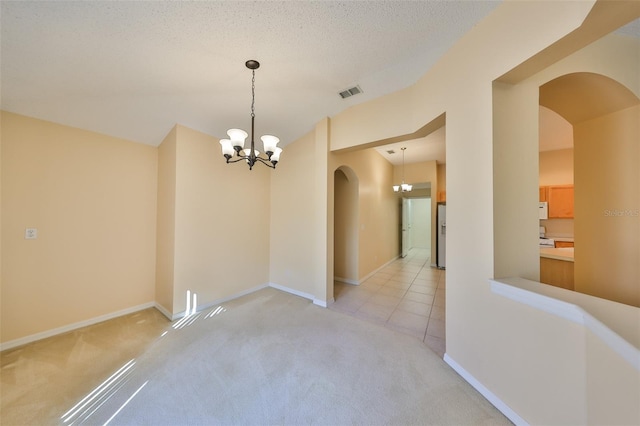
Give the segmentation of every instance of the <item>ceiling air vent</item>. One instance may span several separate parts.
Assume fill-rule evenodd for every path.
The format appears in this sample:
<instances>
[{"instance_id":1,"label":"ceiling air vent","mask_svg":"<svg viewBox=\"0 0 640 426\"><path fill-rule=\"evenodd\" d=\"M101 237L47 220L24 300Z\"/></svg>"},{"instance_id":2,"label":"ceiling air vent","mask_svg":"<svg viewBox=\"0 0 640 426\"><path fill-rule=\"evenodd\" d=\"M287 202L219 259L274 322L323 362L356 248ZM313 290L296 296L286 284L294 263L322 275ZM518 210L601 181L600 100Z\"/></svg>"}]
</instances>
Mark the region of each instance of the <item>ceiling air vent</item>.
<instances>
[{"instance_id":1,"label":"ceiling air vent","mask_svg":"<svg viewBox=\"0 0 640 426\"><path fill-rule=\"evenodd\" d=\"M395 154L395 151L392 149L388 150L386 152L391 155L391 154Z\"/></svg>"},{"instance_id":2,"label":"ceiling air vent","mask_svg":"<svg viewBox=\"0 0 640 426\"><path fill-rule=\"evenodd\" d=\"M343 99L362 93L362 89L358 86L357 86L350 88L343 91L339 92L339 94Z\"/></svg>"}]
</instances>

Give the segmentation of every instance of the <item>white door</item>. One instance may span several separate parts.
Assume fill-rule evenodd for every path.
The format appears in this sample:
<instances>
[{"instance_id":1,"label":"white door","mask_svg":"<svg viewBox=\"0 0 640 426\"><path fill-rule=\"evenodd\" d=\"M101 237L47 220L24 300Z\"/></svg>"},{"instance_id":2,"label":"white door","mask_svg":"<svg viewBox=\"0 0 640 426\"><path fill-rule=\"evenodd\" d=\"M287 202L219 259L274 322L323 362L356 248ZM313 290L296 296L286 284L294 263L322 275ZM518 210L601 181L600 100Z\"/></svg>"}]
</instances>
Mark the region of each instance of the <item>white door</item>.
<instances>
[{"instance_id":1,"label":"white door","mask_svg":"<svg viewBox=\"0 0 640 426\"><path fill-rule=\"evenodd\" d=\"M402 235L401 243L402 245L401 258L407 257L410 246L410 230L411 226L410 219L410 200L406 198L402 198L402 225L401 229Z\"/></svg>"}]
</instances>

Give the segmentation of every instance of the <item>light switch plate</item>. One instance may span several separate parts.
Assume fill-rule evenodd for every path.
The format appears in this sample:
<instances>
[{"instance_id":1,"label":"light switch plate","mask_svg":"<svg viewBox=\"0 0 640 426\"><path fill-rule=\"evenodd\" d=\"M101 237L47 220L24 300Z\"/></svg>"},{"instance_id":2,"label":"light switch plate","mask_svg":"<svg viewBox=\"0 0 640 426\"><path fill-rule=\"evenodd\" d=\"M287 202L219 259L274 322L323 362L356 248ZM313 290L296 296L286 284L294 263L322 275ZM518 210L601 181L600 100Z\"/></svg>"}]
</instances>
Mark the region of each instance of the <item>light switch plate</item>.
<instances>
[{"instance_id":1,"label":"light switch plate","mask_svg":"<svg viewBox=\"0 0 640 426\"><path fill-rule=\"evenodd\" d=\"M37 228L26 228L25 233L25 239L37 239Z\"/></svg>"}]
</instances>

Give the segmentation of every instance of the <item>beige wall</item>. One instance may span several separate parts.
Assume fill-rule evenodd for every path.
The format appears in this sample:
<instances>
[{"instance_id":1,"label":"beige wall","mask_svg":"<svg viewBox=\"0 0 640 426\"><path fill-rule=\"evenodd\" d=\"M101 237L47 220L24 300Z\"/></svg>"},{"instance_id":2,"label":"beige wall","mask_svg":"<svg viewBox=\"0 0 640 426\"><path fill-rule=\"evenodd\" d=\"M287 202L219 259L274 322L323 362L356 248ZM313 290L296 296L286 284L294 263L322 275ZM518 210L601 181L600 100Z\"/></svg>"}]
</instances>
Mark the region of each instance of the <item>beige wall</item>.
<instances>
[{"instance_id":1,"label":"beige wall","mask_svg":"<svg viewBox=\"0 0 640 426\"><path fill-rule=\"evenodd\" d=\"M310 295L314 295L314 283L312 279L316 262L314 254L314 241L312 230L315 225L314 176L314 154L315 144L314 133L310 133L295 142L287 145L276 170L271 176L270 255L270 283L282 286Z\"/></svg>"},{"instance_id":2,"label":"beige wall","mask_svg":"<svg viewBox=\"0 0 640 426\"><path fill-rule=\"evenodd\" d=\"M574 125L575 147L575 180L576 184L575 207L576 212L575 227L576 240L575 261L575 290L634 306L640 306L640 147L640 105Z\"/></svg>"},{"instance_id":3,"label":"beige wall","mask_svg":"<svg viewBox=\"0 0 640 426\"><path fill-rule=\"evenodd\" d=\"M513 85L495 82L493 86L493 165L494 269L494 277L503 277L518 276L536 281L539 281L539 221L538 216L539 204L538 125L537 117L539 106L531 100L537 97L537 86L525 84ZM522 247L522 241L531 241L530 245Z\"/></svg>"},{"instance_id":4,"label":"beige wall","mask_svg":"<svg viewBox=\"0 0 640 426\"><path fill-rule=\"evenodd\" d=\"M437 180L438 184L437 189L438 192L442 191L446 191L446 164L437 164ZM437 197L437 193L433 194Z\"/></svg>"},{"instance_id":5,"label":"beige wall","mask_svg":"<svg viewBox=\"0 0 640 426\"><path fill-rule=\"evenodd\" d=\"M3 120L1 115L0 117L0 322L4 322L3 317L3 309L2 284L4 275L2 266L3 262L2 243L3 228L2 223L3 223L2 216L3 207L2 186L3 171L2 160L3 157L2 152L2 139L3 141L2 132L2 124ZM2 330L0 324L0 344L2 344ZM0 115L2 112L0 110Z\"/></svg>"},{"instance_id":6,"label":"beige wall","mask_svg":"<svg viewBox=\"0 0 640 426\"><path fill-rule=\"evenodd\" d=\"M398 256L400 249L399 245L400 205L397 194L392 191L394 166L373 149L363 150L332 154L330 170L334 170L341 166L346 166L354 172L358 179L359 187L358 211L359 215L358 224L358 281L362 281L366 277Z\"/></svg>"},{"instance_id":7,"label":"beige wall","mask_svg":"<svg viewBox=\"0 0 640 426\"><path fill-rule=\"evenodd\" d=\"M539 186L574 184L574 152L573 148L539 152Z\"/></svg>"},{"instance_id":8,"label":"beige wall","mask_svg":"<svg viewBox=\"0 0 640 426\"><path fill-rule=\"evenodd\" d=\"M612 408L607 400L594 400L589 377L606 372L608 359L600 363L588 353L589 368L585 368L583 328L575 328L560 318L549 319L547 315L511 303L490 292L487 277L503 275L536 276L539 264L538 237L538 86L571 69L615 73L637 93L637 49L611 38L551 66L556 61L590 42L604 28L614 28L625 23L624 14L601 15L602 8L618 7L619 3L598 3L598 12L589 15L589 24L580 28L595 2L578 2L505 2L461 40L421 79L410 88L351 108L331 120L331 149L338 150L370 145L385 139L410 134L446 112L448 234L447 247L447 357L486 389L530 423L583 423ZM513 84L513 74L509 74L509 83L491 84L500 77L535 55L517 74L520 84ZM637 410L619 406L620 416L637 423ZM634 390L624 386L613 391L611 400ZM565 43L555 43L570 34ZM518 343L528 343L524 351ZM551 388L570 392L550 392Z\"/></svg>"},{"instance_id":9,"label":"beige wall","mask_svg":"<svg viewBox=\"0 0 640 426\"><path fill-rule=\"evenodd\" d=\"M156 148L10 113L2 112L2 342L6 342L154 302L155 273L157 154ZM38 228L37 240L24 240L26 227Z\"/></svg>"},{"instance_id":10,"label":"beige wall","mask_svg":"<svg viewBox=\"0 0 640 426\"><path fill-rule=\"evenodd\" d=\"M334 300L333 283L333 275L334 224L333 220L334 204L333 190L334 186L334 168L326 166L330 163L330 136L331 122L328 117L316 124L314 135L314 158L315 162L314 175L314 225L313 229L314 245L314 275L313 279L314 287L314 303L325 307Z\"/></svg>"},{"instance_id":11,"label":"beige wall","mask_svg":"<svg viewBox=\"0 0 640 426\"><path fill-rule=\"evenodd\" d=\"M226 164L220 152L220 146L216 138L182 126L177 126L176 133L175 254L174 260L173 314L184 311L186 304L186 292L197 293L198 305L202 306L240 294L268 284L269 276L270 196L269 192L272 170L258 163L250 172L246 163Z\"/></svg>"},{"instance_id":12,"label":"beige wall","mask_svg":"<svg viewBox=\"0 0 640 426\"><path fill-rule=\"evenodd\" d=\"M574 184L574 148L556 150L539 152L539 186ZM540 221L540 226L544 226L546 230L546 236L553 237L574 238L574 219L549 219ZM571 133L573 133L573 128L569 123L565 123L571 127Z\"/></svg>"},{"instance_id":13,"label":"beige wall","mask_svg":"<svg viewBox=\"0 0 640 426\"><path fill-rule=\"evenodd\" d=\"M535 75L518 85L504 88L512 92L520 92L519 96L511 105L511 111L519 114L519 121L514 120L512 125L516 125L521 129L534 127L538 122L538 116L523 114L524 109L531 111L537 107L538 101L537 87L559 76L574 72L594 71L616 79L636 93L640 88L638 79L632 77L633 72L637 77L639 65L638 61L630 62L629 57L637 56L638 43L629 43L627 38L615 36L609 36L585 48ZM594 423L593 419L604 418L604 413L611 413L615 411L618 418L624 418L626 423L637 423L640 419L640 413L636 410L630 410L620 409L621 405L606 402L626 398L630 395L638 396L638 371L625 362L620 368L633 379L619 381L620 386L606 386L609 394L596 387L612 378L606 379L611 368L611 363L620 362L615 360L618 356L610 350L599 359L600 351L589 352L598 345L589 344L585 356L585 369L580 369L575 377L558 375L554 375L551 369L530 369L536 372L536 377L523 378L524 372L514 376L517 380L508 387L517 387L519 383L526 382L531 384L532 388L544 387L541 377L548 381L553 381L554 387L559 389L564 386L572 387L581 394L586 389L586 397L575 408L575 421L580 422L580 416L584 416L586 423ZM531 238L522 236L518 237L516 230L517 222L513 222L513 227L501 230L496 221L496 235L510 236L519 242L511 246L511 253L521 251L516 256L523 261L526 248L519 245L523 241L530 241L531 247L537 247L537 234ZM528 168L522 164L519 169L501 177L505 198L511 200L511 196L518 197L517 191L521 191L523 187L516 184L509 189L509 185L525 181L521 175ZM520 150L513 150L513 145L499 151L499 155L505 155L502 160L515 159L522 162L522 158L532 158L531 144L537 146L537 141L530 140L527 145ZM584 248L584 242L581 238L578 228L578 222L583 215L583 208L576 202L575 236L576 240L576 271L581 267L580 254ZM517 344L515 339L510 339L509 343L504 345L500 344L496 345L496 351L514 356L510 347ZM577 193L582 186L577 176L580 161L578 152L574 150L576 173L575 183ZM556 403L545 403L547 409L559 412L553 418L562 419L561 406ZM603 176L593 171L602 169L601 164L593 169L593 163L588 175L598 180ZM515 141L529 136L517 130L511 129ZM532 188L530 195L532 200L538 200L537 185L541 182L535 181L536 188ZM615 280L609 276L603 280L608 288ZM566 362L583 362L582 357L574 358L569 357ZM631 256L635 257L634 264L638 264L637 251L630 251ZM531 263L536 264L538 253L531 256ZM575 403L567 398L560 398L555 401L561 401ZM529 183L532 171L528 170L526 179ZM606 268L610 271L618 265L614 266L607 264ZM531 365L528 357L520 357L519 360L527 359L527 365ZM515 409L515 404L522 404L514 401L508 404ZM538 423L550 423L539 417ZM525 276L523 267L517 269L521 269L520 276ZM532 413L524 418L537 417ZM524 413L531 408L525 408L519 412ZM637 164L637 151L634 153L636 160L632 160ZM536 315L522 312L523 316ZM577 345L585 345L582 341L578 340ZM528 336L528 339L539 339L534 336ZM574 137L578 129L577 125L574 129ZM638 235L637 230L634 238L638 241ZM555 354L562 352L559 347ZM507 144L508 140L503 140L502 144ZM493 200L499 199L497 193ZM524 221L521 216L521 228ZM635 283L639 282L636 274ZM529 319L535 323L539 320ZM496 266L500 262L496 258ZM562 363L557 358L555 362ZM618 167L626 163L621 162ZM535 336L542 336L538 332ZM630 73L629 69L636 70ZM513 394L507 398L512 399ZM501 204L502 209L506 204ZM601 208L598 213L603 213ZM509 258L505 255L503 259Z\"/></svg>"},{"instance_id":14,"label":"beige wall","mask_svg":"<svg viewBox=\"0 0 640 426\"><path fill-rule=\"evenodd\" d=\"M616 404L637 395L637 372L590 338L585 346L585 330L558 317L526 307L492 293L486 279L503 274L529 276L538 265L536 204L538 183L537 90L541 84L569 72L589 70L609 75L639 94L637 43L611 36L548 67L588 38L580 27L595 2L586 0L579 2L505 2L442 57L436 65L412 87L351 108L329 120L323 120L311 134L286 147L276 173L249 172L240 165L224 165L215 139L178 126L176 133L175 267L173 313L184 309L183 291L190 288L207 301L241 291L265 279L327 302L332 298L334 164L327 150L358 147L414 132L446 112L448 229L447 250L447 357L529 424L594 424L614 413L620 423L639 424L640 416L634 406ZM22 306L47 312L47 327L83 319L82 311L109 312L152 299L154 286L156 178L156 150L127 142L107 143L103 136L57 126L8 124L3 114L2 143L2 314L3 340L5 327L21 327L16 336L41 330L33 317L19 315ZM518 84L492 82L549 46L554 56ZM63 229L54 242L66 244L59 254L50 247L40 251L51 228ZM39 143L34 152L8 139L29 139L32 134L56 143ZM30 247L23 238L24 227L34 225L41 229L41 237ZM598 386L608 378L626 377L604 395ZM88 242L67 231L80 227L96 231ZM12 201L25 193L24 188L39 195L14 208ZM40 211L40 207L50 208L43 222L22 213ZM38 184L62 183L52 198ZM249 202L237 196L236 188L247 190L256 198ZM60 176L38 180L42 172L62 169ZM73 209L54 209L63 198ZM373 198L390 183L371 188ZM622 24L620 14L611 14L603 26L616 19ZM256 263L255 272L244 272L243 266ZM555 43L570 33L572 43ZM57 285L43 287L41 277ZM13 176L22 177L26 181L13 184ZM372 220L365 222L365 231L370 233ZM41 301L52 295L54 304ZM95 291L106 293L96 301ZM68 289L76 298L70 302Z\"/></svg>"},{"instance_id":15,"label":"beige wall","mask_svg":"<svg viewBox=\"0 0 640 426\"><path fill-rule=\"evenodd\" d=\"M495 371L509 372L508 376L503 373L483 378L482 383L492 389L495 394L530 425L584 425L591 424L588 419L588 406L583 395L588 387L587 364L584 348L586 344L584 327L554 315L534 309L511 300L495 297L490 305L500 314L481 320L493 329L483 337L484 344L494 348L491 352L492 362L502 366Z\"/></svg>"},{"instance_id":16,"label":"beige wall","mask_svg":"<svg viewBox=\"0 0 640 426\"><path fill-rule=\"evenodd\" d=\"M176 139L177 127L174 127L158 148L157 228L156 233L157 244L156 255L156 281L155 294L156 302L167 317L172 317L174 300L173 292L174 284L175 230L176 174Z\"/></svg>"},{"instance_id":17,"label":"beige wall","mask_svg":"<svg viewBox=\"0 0 640 426\"><path fill-rule=\"evenodd\" d=\"M359 220L359 181L354 172L345 167L335 170L334 181L335 188L334 197L334 279L353 284L358 284L358 264L359 252L358 248Z\"/></svg>"},{"instance_id":18,"label":"beige wall","mask_svg":"<svg viewBox=\"0 0 640 426\"><path fill-rule=\"evenodd\" d=\"M620 354L612 351L610 346L604 344L601 339L589 330L586 334L586 376L588 385L586 399L591 403L587 405L587 415L588 423L594 425L631 425L639 423L640 415L638 405L640 398L640 374L637 369L632 368L628 362L621 361Z\"/></svg>"},{"instance_id":19,"label":"beige wall","mask_svg":"<svg viewBox=\"0 0 640 426\"><path fill-rule=\"evenodd\" d=\"M408 111L408 107L411 103L411 91L407 89L392 93L370 101L363 105L352 107L331 118L330 141L332 151L359 146L365 147L369 144L376 145L376 142L401 135L409 135L427 123L421 123L415 126L412 119L412 114Z\"/></svg>"}]
</instances>

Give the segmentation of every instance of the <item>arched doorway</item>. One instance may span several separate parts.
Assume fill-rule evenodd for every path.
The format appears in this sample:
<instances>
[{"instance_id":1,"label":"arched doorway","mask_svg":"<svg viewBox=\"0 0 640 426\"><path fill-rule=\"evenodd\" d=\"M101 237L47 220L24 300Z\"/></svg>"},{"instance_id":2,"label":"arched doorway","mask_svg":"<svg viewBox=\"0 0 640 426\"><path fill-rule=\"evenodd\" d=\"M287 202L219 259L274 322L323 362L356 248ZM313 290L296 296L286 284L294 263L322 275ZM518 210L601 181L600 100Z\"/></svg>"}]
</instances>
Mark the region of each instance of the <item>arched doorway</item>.
<instances>
[{"instance_id":1,"label":"arched doorway","mask_svg":"<svg viewBox=\"0 0 640 426\"><path fill-rule=\"evenodd\" d=\"M634 306L640 306L640 288L636 285L640 280L640 224L638 220L640 208L640 128L637 121L640 116L640 101L637 96L622 84L604 75L584 72L577 72L558 77L540 86L540 105L556 113L573 127L574 214L565 220L573 221L575 247L573 271L573 290Z\"/></svg>"},{"instance_id":2,"label":"arched doorway","mask_svg":"<svg viewBox=\"0 0 640 426\"><path fill-rule=\"evenodd\" d=\"M346 166L342 166L334 171L334 280L354 284L358 284L358 212L359 186L358 177L352 169Z\"/></svg>"}]
</instances>

